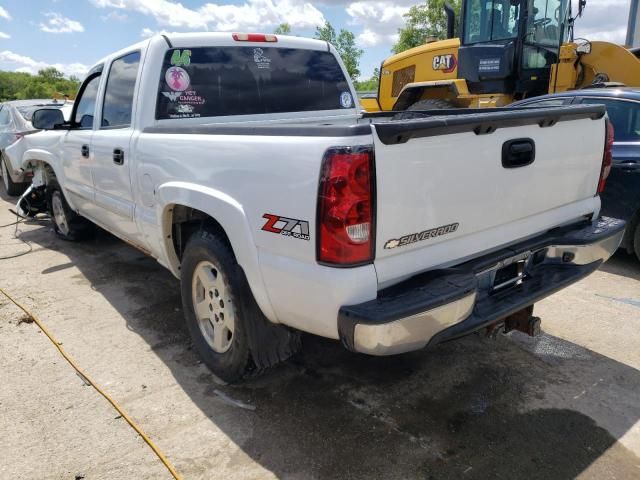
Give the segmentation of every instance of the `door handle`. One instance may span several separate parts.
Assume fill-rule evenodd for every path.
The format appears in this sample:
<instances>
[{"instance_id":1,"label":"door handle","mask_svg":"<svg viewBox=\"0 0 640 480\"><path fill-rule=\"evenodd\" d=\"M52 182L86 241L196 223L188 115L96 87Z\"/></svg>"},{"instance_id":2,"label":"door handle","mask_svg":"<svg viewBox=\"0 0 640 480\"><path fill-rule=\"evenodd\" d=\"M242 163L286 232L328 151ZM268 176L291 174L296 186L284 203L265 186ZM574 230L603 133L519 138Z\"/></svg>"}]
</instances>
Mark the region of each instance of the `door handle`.
<instances>
[{"instance_id":1,"label":"door handle","mask_svg":"<svg viewBox=\"0 0 640 480\"><path fill-rule=\"evenodd\" d=\"M535 144L533 140L528 138L523 138L521 139L516 139L505 142L502 148L502 167L509 169L518 168L527 166L531 164L535 161Z\"/></svg>"},{"instance_id":2,"label":"door handle","mask_svg":"<svg viewBox=\"0 0 640 480\"><path fill-rule=\"evenodd\" d=\"M90 150L88 145L84 144L86 145L82 145L81 150L81 155L86 158L88 158L90 154Z\"/></svg>"},{"instance_id":3,"label":"door handle","mask_svg":"<svg viewBox=\"0 0 640 480\"><path fill-rule=\"evenodd\" d=\"M123 165L124 161L124 152L122 149L116 148L113 152L113 162L118 165Z\"/></svg>"}]
</instances>

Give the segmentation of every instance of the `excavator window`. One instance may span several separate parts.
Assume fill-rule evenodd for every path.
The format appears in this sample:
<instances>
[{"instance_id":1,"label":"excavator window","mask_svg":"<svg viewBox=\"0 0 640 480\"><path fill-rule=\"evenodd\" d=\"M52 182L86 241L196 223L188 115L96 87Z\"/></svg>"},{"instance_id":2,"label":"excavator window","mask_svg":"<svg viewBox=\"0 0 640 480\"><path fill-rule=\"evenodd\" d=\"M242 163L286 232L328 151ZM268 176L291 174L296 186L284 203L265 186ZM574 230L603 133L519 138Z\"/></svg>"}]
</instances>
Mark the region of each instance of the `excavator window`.
<instances>
[{"instance_id":1,"label":"excavator window","mask_svg":"<svg viewBox=\"0 0 640 480\"><path fill-rule=\"evenodd\" d=\"M563 28L568 12L568 0L528 0L528 15L526 23L526 30L524 35L523 64L524 69L534 69L547 68L558 61L558 54L560 45L568 33L568 29Z\"/></svg>"},{"instance_id":2,"label":"excavator window","mask_svg":"<svg viewBox=\"0 0 640 480\"><path fill-rule=\"evenodd\" d=\"M517 3L510 0L469 0L466 6L464 31L465 33L464 43L468 44L481 43L513 39L517 38L519 14L520 9Z\"/></svg>"}]
</instances>

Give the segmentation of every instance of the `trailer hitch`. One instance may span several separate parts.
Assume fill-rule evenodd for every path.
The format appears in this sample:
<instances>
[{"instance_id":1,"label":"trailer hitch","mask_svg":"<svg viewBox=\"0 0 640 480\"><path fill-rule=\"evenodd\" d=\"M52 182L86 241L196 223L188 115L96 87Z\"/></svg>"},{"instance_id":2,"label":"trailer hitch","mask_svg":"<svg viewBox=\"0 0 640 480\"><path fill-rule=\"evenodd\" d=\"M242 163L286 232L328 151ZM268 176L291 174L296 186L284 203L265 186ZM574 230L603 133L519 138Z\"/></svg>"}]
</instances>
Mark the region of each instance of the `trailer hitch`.
<instances>
[{"instance_id":1,"label":"trailer hitch","mask_svg":"<svg viewBox=\"0 0 640 480\"><path fill-rule=\"evenodd\" d=\"M532 305L519 311L504 319L504 332L507 333L514 330L522 332L532 337L540 336L541 330L541 320L539 317L533 316L533 305Z\"/></svg>"},{"instance_id":2,"label":"trailer hitch","mask_svg":"<svg viewBox=\"0 0 640 480\"><path fill-rule=\"evenodd\" d=\"M485 336L495 340L499 333L506 334L515 330L522 332L532 337L535 337L541 334L541 319L532 315L533 313L533 304L501 320L487 326L485 330Z\"/></svg>"}]
</instances>

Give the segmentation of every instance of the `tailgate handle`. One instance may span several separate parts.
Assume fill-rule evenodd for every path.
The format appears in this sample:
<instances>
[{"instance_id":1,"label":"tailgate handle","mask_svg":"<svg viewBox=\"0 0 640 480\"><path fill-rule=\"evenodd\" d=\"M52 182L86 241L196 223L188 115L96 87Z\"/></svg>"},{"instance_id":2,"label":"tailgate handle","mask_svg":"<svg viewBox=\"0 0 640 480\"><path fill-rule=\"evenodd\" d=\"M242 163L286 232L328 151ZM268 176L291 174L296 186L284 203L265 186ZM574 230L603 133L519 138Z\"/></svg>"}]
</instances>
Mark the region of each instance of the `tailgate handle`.
<instances>
[{"instance_id":1,"label":"tailgate handle","mask_svg":"<svg viewBox=\"0 0 640 480\"><path fill-rule=\"evenodd\" d=\"M509 169L514 168L518 168L527 166L533 163L535 159L535 144L533 140L528 138L521 139L516 139L505 142L502 149L502 166Z\"/></svg>"}]
</instances>

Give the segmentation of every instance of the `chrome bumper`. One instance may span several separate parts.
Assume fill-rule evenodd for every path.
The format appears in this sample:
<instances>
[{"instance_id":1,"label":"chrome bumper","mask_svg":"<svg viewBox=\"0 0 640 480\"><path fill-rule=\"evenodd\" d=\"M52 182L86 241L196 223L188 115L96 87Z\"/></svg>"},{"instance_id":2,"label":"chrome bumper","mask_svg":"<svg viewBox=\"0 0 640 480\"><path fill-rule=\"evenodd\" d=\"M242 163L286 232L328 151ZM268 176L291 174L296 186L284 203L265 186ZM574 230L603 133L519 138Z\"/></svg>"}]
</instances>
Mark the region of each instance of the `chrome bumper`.
<instances>
[{"instance_id":1,"label":"chrome bumper","mask_svg":"<svg viewBox=\"0 0 640 480\"><path fill-rule=\"evenodd\" d=\"M592 273L618 249L624 235L624 221L604 218L592 223L562 229L445 271L428 273L381 292L377 299L358 305L341 308L338 320L340 337L344 345L351 350L372 355L392 355L420 349L447 340L465 335L506 317L544 298ZM497 270L518 261L522 270L521 276L505 288L495 289Z\"/></svg>"}]
</instances>

